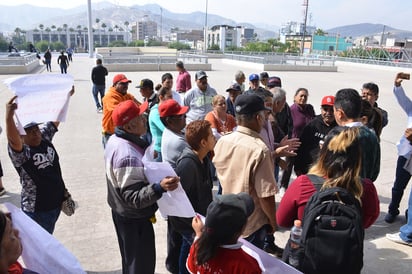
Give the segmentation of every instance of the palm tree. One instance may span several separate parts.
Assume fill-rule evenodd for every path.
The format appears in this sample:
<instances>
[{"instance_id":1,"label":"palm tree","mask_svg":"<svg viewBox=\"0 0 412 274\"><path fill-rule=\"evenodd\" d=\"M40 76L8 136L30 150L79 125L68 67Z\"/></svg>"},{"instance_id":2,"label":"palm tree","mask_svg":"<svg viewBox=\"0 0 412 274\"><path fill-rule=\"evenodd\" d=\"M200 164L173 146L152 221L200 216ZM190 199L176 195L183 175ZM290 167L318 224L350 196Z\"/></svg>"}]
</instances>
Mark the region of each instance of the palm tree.
<instances>
[{"instance_id":1,"label":"palm tree","mask_svg":"<svg viewBox=\"0 0 412 274\"><path fill-rule=\"evenodd\" d=\"M99 42L100 46L102 43L102 39L100 29L100 24L99 26L100 19L98 18L96 18L95 21L97 25L99 34Z\"/></svg>"},{"instance_id":2,"label":"palm tree","mask_svg":"<svg viewBox=\"0 0 412 274\"><path fill-rule=\"evenodd\" d=\"M49 40L49 44L51 44L51 33L50 35L51 30L48 26L45 30L48 34Z\"/></svg>"},{"instance_id":3,"label":"palm tree","mask_svg":"<svg viewBox=\"0 0 412 274\"><path fill-rule=\"evenodd\" d=\"M43 39L42 35L43 33L44 25L42 24L39 25L40 31L40 38L41 42Z\"/></svg>"},{"instance_id":4,"label":"palm tree","mask_svg":"<svg viewBox=\"0 0 412 274\"><path fill-rule=\"evenodd\" d=\"M129 23L130 22L126 21L124 23L126 30L128 33L129 32L128 25L129 27ZM127 38L127 43L130 42L128 41L129 37L129 36L127 32L127 34L126 40Z\"/></svg>"},{"instance_id":5,"label":"palm tree","mask_svg":"<svg viewBox=\"0 0 412 274\"><path fill-rule=\"evenodd\" d=\"M63 24L63 29L66 34L66 44L67 46L71 43L70 42L68 31L68 26L67 24Z\"/></svg>"},{"instance_id":6,"label":"palm tree","mask_svg":"<svg viewBox=\"0 0 412 274\"><path fill-rule=\"evenodd\" d=\"M103 22L101 25L101 28L103 29L104 33L107 26L104 22ZM101 45L102 45L102 44L101 43Z\"/></svg>"},{"instance_id":7,"label":"palm tree","mask_svg":"<svg viewBox=\"0 0 412 274\"><path fill-rule=\"evenodd\" d=\"M60 27L58 27L57 30L58 37L58 41L61 42L60 39L60 34L63 29Z\"/></svg>"}]
</instances>

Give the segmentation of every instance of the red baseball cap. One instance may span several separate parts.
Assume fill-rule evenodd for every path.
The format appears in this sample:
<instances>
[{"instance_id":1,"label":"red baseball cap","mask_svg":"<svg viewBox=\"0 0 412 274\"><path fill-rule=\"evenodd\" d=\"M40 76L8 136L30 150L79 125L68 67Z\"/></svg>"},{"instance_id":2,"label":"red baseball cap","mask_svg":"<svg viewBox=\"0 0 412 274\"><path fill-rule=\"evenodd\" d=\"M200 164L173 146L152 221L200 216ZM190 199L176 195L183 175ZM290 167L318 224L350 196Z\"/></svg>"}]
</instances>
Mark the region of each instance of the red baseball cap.
<instances>
[{"instance_id":1,"label":"red baseball cap","mask_svg":"<svg viewBox=\"0 0 412 274\"><path fill-rule=\"evenodd\" d=\"M128 79L127 78L124 74L118 74L114 76L113 80L113 84L115 84L119 82L125 83L128 82L126 83L131 83L132 81Z\"/></svg>"},{"instance_id":2,"label":"red baseball cap","mask_svg":"<svg viewBox=\"0 0 412 274\"><path fill-rule=\"evenodd\" d=\"M134 101L130 100L128 100L120 103L116 106L112 113L112 119L114 123L115 126L122 126L127 123L134 118L138 116L143 114L146 110L148 106L148 102L146 100L142 105L138 106Z\"/></svg>"},{"instance_id":3,"label":"red baseball cap","mask_svg":"<svg viewBox=\"0 0 412 274\"><path fill-rule=\"evenodd\" d=\"M188 106L180 106L180 104L176 101L172 99L169 99L159 105L159 111L160 117L165 117L181 115L187 113L189 108Z\"/></svg>"},{"instance_id":4,"label":"red baseball cap","mask_svg":"<svg viewBox=\"0 0 412 274\"><path fill-rule=\"evenodd\" d=\"M324 105L328 106L332 106L334 105L335 97L333 96L327 96L323 97L323 98L321 102L321 106L325 106Z\"/></svg>"}]
</instances>

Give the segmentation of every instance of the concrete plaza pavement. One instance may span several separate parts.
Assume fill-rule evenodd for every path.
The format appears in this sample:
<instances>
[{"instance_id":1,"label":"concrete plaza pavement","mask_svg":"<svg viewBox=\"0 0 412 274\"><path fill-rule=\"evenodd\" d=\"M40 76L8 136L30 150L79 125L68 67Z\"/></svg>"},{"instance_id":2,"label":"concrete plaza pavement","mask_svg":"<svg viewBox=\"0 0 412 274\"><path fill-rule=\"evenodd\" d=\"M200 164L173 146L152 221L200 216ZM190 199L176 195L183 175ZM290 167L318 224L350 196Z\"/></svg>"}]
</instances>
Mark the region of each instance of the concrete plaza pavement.
<instances>
[{"instance_id":1,"label":"concrete plaza pavement","mask_svg":"<svg viewBox=\"0 0 412 274\"><path fill-rule=\"evenodd\" d=\"M73 61L68 69L68 73L74 76L76 92L71 99L67 121L61 124L55 137L54 144L59 153L63 174L66 184L79 206L75 214L69 218L62 214L56 226L54 236L74 254L88 273L121 273L121 259L109 208L106 201L106 186L101 137L101 114L96 112L91 92L90 73L95 61L84 55L78 54L73 57ZM362 273L411 273L412 248L391 242L385 238L385 234L399 231L399 227L406 222L403 214L392 224L387 224L382 220L387 210L394 177L397 157L396 144L406 127L406 116L398 105L392 93L393 78L399 69L379 66L339 63L337 73L306 72L281 72L269 71L269 75L281 76L283 86L287 92L288 104L292 103L295 90L299 87L306 87L309 91L309 101L315 108L315 112L320 113L319 106L322 97L326 95L334 95L338 89L350 87L360 90L363 83L373 81L380 86L379 105L389 112L389 124L383 131L381 138L381 172L375 183L379 194L381 215L375 224L365 232L364 267ZM212 71L208 72L210 85L220 93L225 95L225 90L232 80L237 70L243 70L246 75L262 72L255 64L227 62L219 59L211 59ZM0 203L11 202L20 207L20 186L17 174L12 166L6 150L6 137L4 133L0 136L0 157L4 172L3 182L8 192L0 198ZM159 215L155 225L157 258L156 273L168 273L164 266L166 251L166 223ZM139 91L135 87L142 78L149 78L158 83L163 72L126 72L127 77L133 81L128 90L140 99ZM14 75L0 75L0 96L1 114L0 125L5 128L4 115L6 102L13 96L2 81ZM285 244L289 234L288 230L281 230L275 233L277 243L281 246ZM399 209L403 213L406 208L410 190L409 184ZM412 95L412 83L404 80L404 87L407 93ZM54 55L51 73L59 73ZM117 72L110 72L107 81L109 87L113 77ZM173 70L172 74L176 77L177 73ZM276 197L278 202L282 197ZM191 71L193 79L195 73ZM49 73L44 70L40 73Z\"/></svg>"}]
</instances>

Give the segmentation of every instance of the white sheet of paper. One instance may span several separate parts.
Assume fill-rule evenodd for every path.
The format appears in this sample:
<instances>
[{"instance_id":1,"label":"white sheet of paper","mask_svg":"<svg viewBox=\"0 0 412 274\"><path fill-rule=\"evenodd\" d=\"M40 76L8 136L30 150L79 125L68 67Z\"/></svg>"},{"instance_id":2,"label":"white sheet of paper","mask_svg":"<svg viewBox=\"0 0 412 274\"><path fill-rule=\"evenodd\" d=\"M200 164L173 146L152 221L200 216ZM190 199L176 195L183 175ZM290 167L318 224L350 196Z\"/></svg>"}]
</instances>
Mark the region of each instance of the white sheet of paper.
<instances>
[{"instance_id":1,"label":"white sheet of paper","mask_svg":"<svg viewBox=\"0 0 412 274\"><path fill-rule=\"evenodd\" d=\"M164 217L171 216L183 217L190 218L195 216L194 210L184 190L180 183L178 188L173 191L169 191L163 194L162 198L157 201L161 215ZM154 162L149 160L154 158L150 156L153 152L152 147L148 147L145 152L145 155L142 160L144 165L144 171L146 177L150 183L159 183L164 177L169 176L177 176L175 172L168 162Z\"/></svg>"},{"instance_id":2,"label":"white sheet of paper","mask_svg":"<svg viewBox=\"0 0 412 274\"><path fill-rule=\"evenodd\" d=\"M39 123L50 121L57 121L64 122L66 117L70 95L69 92L71 90L74 80L72 76L65 74L38 74L34 75L28 75L7 79L3 82L19 97L16 100L18 107L16 111L16 120L18 128L33 121Z\"/></svg>"},{"instance_id":3,"label":"white sheet of paper","mask_svg":"<svg viewBox=\"0 0 412 274\"><path fill-rule=\"evenodd\" d=\"M86 274L77 259L56 239L36 223L22 211L11 203L4 203L4 205L11 214L12 221L15 228L19 230L19 236L23 245L22 258L26 268L36 272L44 274L67 273L73 273Z\"/></svg>"}]
</instances>

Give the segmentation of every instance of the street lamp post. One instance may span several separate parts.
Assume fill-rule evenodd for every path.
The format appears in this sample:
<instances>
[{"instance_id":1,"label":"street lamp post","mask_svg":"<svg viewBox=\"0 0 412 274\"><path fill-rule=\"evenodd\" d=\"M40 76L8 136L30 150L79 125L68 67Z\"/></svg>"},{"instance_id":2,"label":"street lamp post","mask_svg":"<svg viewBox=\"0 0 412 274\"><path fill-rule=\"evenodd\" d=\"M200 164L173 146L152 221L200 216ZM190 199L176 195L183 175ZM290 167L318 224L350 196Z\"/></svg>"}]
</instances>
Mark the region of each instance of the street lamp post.
<instances>
[{"instance_id":1,"label":"street lamp post","mask_svg":"<svg viewBox=\"0 0 412 274\"><path fill-rule=\"evenodd\" d=\"M208 45L207 36L207 26L208 22L207 24L208 8L208 0L206 0L205 18L204 35L204 52L208 51L207 50L207 43Z\"/></svg>"},{"instance_id":2,"label":"street lamp post","mask_svg":"<svg viewBox=\"0 0 412 274\"><path fill-rule=\"evenodd\" d=\"M93 58L94 49L93 38L92 20L91 2L91 0L86 1L88 2L88 44L89 58Z\"/></svg>"}]
</instances>

